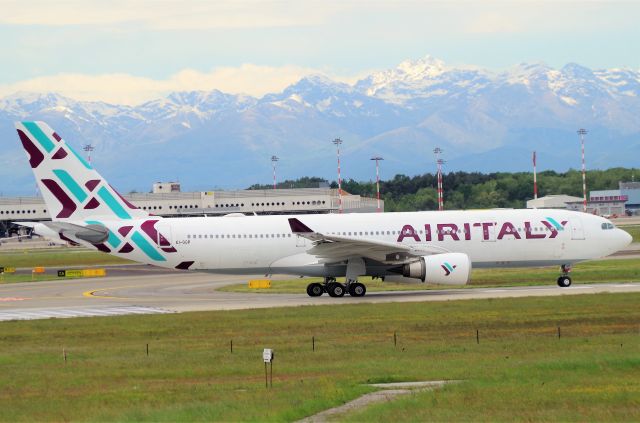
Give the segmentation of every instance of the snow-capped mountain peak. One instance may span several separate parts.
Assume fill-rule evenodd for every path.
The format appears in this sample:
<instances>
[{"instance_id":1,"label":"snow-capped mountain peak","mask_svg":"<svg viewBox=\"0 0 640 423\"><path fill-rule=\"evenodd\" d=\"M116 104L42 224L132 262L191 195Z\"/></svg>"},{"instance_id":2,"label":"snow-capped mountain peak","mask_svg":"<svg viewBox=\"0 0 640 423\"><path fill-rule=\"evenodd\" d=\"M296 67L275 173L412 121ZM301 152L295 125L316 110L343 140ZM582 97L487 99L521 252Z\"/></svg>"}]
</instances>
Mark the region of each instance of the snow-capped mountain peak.
<instances>
[{"instance_id":1,"label":"snow-capped mountain peak","mask_svg":"<svg viewBox=\"0 0 640 423\"><path fill-rule=\"evenodd\" d=\"M471 66L450 66L429 55L417 60L405 60L393 68L375 72L352 85L318 74L306 76L278 93L267 94L261 98L225 93L217 90L180 92L133 107L96 102L82 102L56 94L17 93L0 99L0 140L15 140L14 121L24 119L45 120L70 142L89 142L95 146L98 163L116 175L112 182L123 190L146 189L155 180L178 177L192 189L207 188L212 184L239 186L260 181L270 170L267 158L276 153L282 160L283 170L293 177L313 174L332 175L334 147L328 142L338 136L345 141L345 168L353 178L368 178L371 168L362 155L378 154L384 157L386 175L422 173L431 169L424 159L436 145L446 150L448 170L513 170L521 155L526 169L532 148L537 150L543 166L562 169L580 164L575 159L575 130L582 125L590 130L590 166L637 165L640 147L640 71L629 69L591 69L571 63L557 70L543 63L521 63L499 73ZM33 186L29 168L2 166L0 170L1 191ZM17 141L7 149L6 155L18 154L21 147Z\"/></svg>"},{"instance_id":2,"label":"snow-capped mountain peak","mask_svg":"<svg viewBox=\"0 0 640 423\"><path fill-rule=\"evenodd\" d=\"M395 75L401 76L407 80L416 80L423 79L426 77L435 78L448 70L443 61L428 55L423 58L416 60L406 60L400 63L396 68Z\"/></svg>"}]
</instances>

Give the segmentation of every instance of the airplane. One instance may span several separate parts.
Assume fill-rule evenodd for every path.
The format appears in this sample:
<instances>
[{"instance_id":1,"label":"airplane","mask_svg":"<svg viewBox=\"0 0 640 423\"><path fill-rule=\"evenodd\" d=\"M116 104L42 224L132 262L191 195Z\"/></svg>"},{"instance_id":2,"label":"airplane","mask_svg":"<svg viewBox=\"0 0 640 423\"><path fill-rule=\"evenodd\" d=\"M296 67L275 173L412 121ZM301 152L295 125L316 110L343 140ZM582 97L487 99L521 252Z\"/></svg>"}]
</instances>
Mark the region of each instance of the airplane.
<instances>
[{"instance_id":1,"label":"airplane","mask_svg":"<svg viewBox=\"0 0 640 423\"><path fill-rule=\"evenodd\" d=\"M515 267L560 265L561 272L556 283L562 288L572 284L569 273L574 263L607 256L631 244L631 236L602 217L568 210L534 209L507 209L355 214L335 214L248 216L233 214L221 217L164 218L147 213L127 201L80 155L44 122L27 121L15 123L17 131L52 219L51 222L19 222L41 235L82 245L124 258L166 268L226 274L286 274L300 276L323 277L323 283L309 283L306 294L313 297L328 293L331 297L365 296L366 286L357 278L368 275L386 281L462 285L470 281L472 267ZM338 277L345 277L345 284L337 282Z\"/></svg>"}]
</instances>

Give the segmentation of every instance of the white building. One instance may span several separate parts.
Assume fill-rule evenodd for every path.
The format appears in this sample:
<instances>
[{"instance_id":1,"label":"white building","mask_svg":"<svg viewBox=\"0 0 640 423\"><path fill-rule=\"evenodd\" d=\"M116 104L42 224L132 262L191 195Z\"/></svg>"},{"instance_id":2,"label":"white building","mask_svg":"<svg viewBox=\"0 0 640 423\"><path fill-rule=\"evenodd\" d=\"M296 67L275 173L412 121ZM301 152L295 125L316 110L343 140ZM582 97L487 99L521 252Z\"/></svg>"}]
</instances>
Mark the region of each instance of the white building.
<instances>
[{"instance_id":1,"label":"white building","mask_svg":"<svg viewBox=\"0 0 640 423\"><path fill-rule=\"evenodd\" d=\"M583 198L566 195L550 195L536 199L528 200L525 207L532 209L533 208L558 209L566 209L568 203L581 202L583 201Z\"/></svg>"},{"instance_id":2,"label":"white building","mask_svg":"<svg viewBox=\"0 0 640 423\"><path fill-rule=\"evenodd\" d=\"M154 193L133 193L123 196L132 204L152 214L167 217L201 216L205 215L210 216L223 215L231 213L266 214L337 213L340 208L340 198L336 189L324 188L223 191L186 192L175 191L171 186L173 183L156 183L154 187ZM41 197L0 197L0 238L15 229L11 226L11 221L34 221L51 220L47 208ZM377 212L377 199L348 194L343 191L342 200L342 210L347 213ZM381 210L384 210L384 203L381 199Z\"/></svg>"}]
</instances>

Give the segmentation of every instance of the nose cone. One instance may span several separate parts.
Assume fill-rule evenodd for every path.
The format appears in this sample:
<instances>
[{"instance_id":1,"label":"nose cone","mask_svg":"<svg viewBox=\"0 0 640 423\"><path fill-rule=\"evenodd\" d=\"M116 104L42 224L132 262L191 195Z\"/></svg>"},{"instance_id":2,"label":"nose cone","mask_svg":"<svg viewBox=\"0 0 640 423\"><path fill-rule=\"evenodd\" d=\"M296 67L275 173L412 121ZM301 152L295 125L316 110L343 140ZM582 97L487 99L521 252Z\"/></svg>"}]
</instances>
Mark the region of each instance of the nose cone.
<instances>
[{"instance_id":1,"label":"nose cone","mask_svg":"<svg viewBox=\"0 0 640 423\"><path fill-rule=\"evenodd\" d=\"M631 235L627 232L621 229L618 229L617 232L618 232L617 237L619 240L619 249L622 249L626 247L632 243L633 239Z\"/></svg>"}]
</instances>

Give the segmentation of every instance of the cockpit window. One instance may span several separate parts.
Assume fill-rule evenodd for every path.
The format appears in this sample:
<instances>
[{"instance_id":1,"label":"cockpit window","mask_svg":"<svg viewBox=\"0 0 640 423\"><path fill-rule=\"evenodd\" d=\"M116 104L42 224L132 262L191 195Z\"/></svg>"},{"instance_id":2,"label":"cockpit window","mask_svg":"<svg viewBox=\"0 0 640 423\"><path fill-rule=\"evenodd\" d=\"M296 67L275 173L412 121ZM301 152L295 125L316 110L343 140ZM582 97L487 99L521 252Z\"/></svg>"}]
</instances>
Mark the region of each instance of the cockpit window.
<instances>
[{"instance_id":1,"label":"cockpit window","mask_svg":"<svg viewBox=\"0 0 640 423\"><path fill-rule=\"evenodd\" d=\"M601 229L603 230L607 230L614 229L614 225L611 223L606 222L601 224Z\"/></svg>"}]
</instances>

